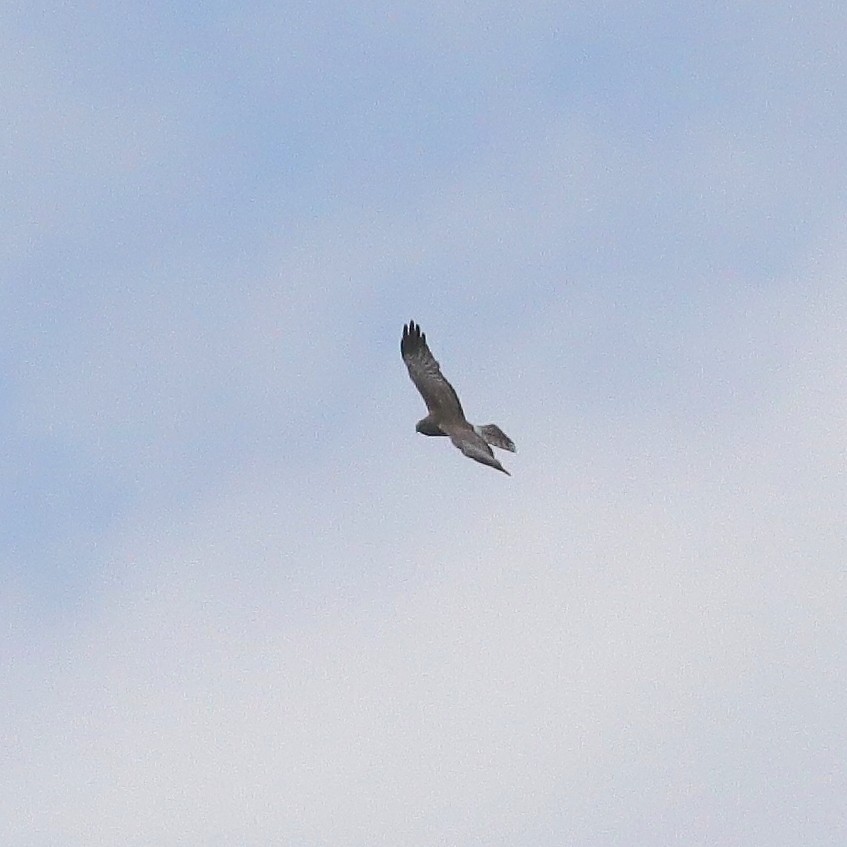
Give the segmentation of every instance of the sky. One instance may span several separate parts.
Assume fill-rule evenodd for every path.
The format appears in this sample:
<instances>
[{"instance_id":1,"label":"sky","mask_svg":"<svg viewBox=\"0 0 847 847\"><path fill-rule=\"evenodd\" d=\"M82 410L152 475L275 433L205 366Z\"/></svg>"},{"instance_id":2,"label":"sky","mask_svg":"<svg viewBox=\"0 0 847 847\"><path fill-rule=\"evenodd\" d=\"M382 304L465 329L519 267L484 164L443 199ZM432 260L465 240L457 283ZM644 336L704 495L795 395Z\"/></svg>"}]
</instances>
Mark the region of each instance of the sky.
<instances>
[{"instance_id":1,"label":"sky","mask_svg":"<svg viewBox=\"0 0 847 847\"><path fill-rule=\"evenodd\" d=\"M0 843L9 847L187 845L599 847L843 845L847 840L847 346L847 53L847 11L841 2L447 2L11 3L0 8L0 313L0 669ZM501 475L413 429L425 410L398 355L401 328L417 320L474 423L496 422L518 445Z\"/></svg>"}]
</instances>

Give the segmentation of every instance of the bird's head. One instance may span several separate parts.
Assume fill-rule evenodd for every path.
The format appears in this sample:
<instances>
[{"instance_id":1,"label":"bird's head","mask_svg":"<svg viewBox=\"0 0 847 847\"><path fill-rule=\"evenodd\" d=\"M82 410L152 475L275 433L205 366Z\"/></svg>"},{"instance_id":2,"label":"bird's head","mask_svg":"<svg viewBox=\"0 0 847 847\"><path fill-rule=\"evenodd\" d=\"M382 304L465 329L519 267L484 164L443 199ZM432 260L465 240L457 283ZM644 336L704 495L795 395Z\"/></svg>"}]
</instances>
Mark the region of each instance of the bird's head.
<instances>
[{"instance_id":1,"label":"bird's head","mask_svg":"<svg viewBox=\"0 0 847 847\"><path fill-rule=\"evenodd\" d=\"M440 436L446 434L428 417L417 422L416 427L416 432L429 436Z\"/></svg>"}]
</instances>

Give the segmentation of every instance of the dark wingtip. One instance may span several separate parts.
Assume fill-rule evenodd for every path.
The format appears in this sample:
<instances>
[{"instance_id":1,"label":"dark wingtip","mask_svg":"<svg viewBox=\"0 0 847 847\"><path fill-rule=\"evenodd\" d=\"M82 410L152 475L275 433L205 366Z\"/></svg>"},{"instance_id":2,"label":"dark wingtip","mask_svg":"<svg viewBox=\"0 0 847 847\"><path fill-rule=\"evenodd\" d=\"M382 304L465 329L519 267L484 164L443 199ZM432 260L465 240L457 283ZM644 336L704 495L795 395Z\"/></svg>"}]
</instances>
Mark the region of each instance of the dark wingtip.
<instances>
[{"instance_id":1,"label":"dark wingtip","mask_svg":"<svg viewBox=\"0 0 847 847\"><path fill-rule=\"evenodd\" d=\"M426 336L420 330L420 326L411 319L408 324L404 325L401 343L401 352L405 354L412 351L421 344L426 344Z\"/></svg>"}]
</instances>

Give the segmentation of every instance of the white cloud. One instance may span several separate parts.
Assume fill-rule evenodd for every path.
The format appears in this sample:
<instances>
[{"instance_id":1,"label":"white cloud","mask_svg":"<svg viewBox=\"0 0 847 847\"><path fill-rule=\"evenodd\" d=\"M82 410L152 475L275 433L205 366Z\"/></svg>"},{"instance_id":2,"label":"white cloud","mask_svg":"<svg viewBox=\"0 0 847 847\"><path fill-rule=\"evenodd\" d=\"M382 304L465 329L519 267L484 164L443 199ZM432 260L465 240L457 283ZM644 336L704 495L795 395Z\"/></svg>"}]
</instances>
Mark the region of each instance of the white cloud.
<instances>
[{"instance_id":1,"label":"white cloud","mask_svg":"<svg viewBox=\"0 0 847 847\"><path fill-rule=\"evenodd\" d=\"M4 772L0 794L0 840L10 845L213 844L841 844L844 834L845 744L844 418L844 241L836 186L817 197L833 159L801 133L774 134L759 110L749 122L716 105L726 125L695 109L660 128L604 123L604 112L570 104L555 85L522 99L485 75L517 19L472 6L458 13L439 6L425 34L430 57L450 54L447 70L428 79L425 109L404 101L355 123L366 87L332 89L358 63L349 43L320 97L310 101L303 143L322 141L314 160L341 171L397 116L426 115L481 25L491 24L450 112L472 115L430 148L411 130L400 134L411 150L429 150L415 178L354 190L380 169L366 164L332 196L306 191L272 205L257 188L229 204L221 151L247 155L271 120L235 130L244 102L291 86L291 99L263 101L276 117L301 101L330 54L310 55L266 79L278 32L310 50L316 29L343 41L330 16L289 29L275 11L259 44L251 21L231 21L233 88L191 91L196 65L175 79L173 100L157 82L101 122L70 121L92 99L33 59L23 70L42 95L16 103L25 130L12 154L36 178L52 160L71 188L8 253L20 259L31 235L79 236L67 213L83 209L86 249L129 232L96 212L99 191L127 196L149 177L140 219L149 222L187 187L186 209L159 222L170 238L161 252L150 232L94 269L78 300L38 266L30 270L54 299L16 334L14 437L68 452L93 475L66 473L77 492L106 476L124 501L115 521L48 542L69 570L86 570L85 595L74 609L44 610L35 595L57 575L44 558L4 579ZM422 406L400 365L396 336L407 318L420 319L473 419L500 423L519 445L507 480L412 430ZM389 8L375 5L356 29L414 78ZM555 14L544 4L514 50L526 59ZM297 170L298 158L257 156L254 178L272 163ZM124 123L140 127L143 180ZM230 107L226 121L200 126L217 102ZM26 482L30 454L3 462ZM220 43L223 17L203 30L204 43ZM455 131L483 117L493 125L475 136ZM355 144L337 129L368 125ZM260 230L220 221L244 213ZM28 149L43 128L48 153ZM493 98L474 112L473 91Z\"/></svg>"},{"instance_id":2,"label":"white cloud","mask_svg":"<svg viewBox=\"0 0 847 847\"><path fill-rule=\"evenodd\" d=\"M842 517L844 454L831 417L843 410L837 378L845 363L835 341L845 315L843 298L829 298L832 286L819 279L821 298L793 298L797 327L762 391L764 411L743 401L700 430L660 409L639 422L588 427L587 412L558 408L565 423L552 434L526 420L514 478L503 484L429 442L385 445L387 466L367 465L368 485L323 471L297 494L282 480L252 475L163 523L161 517L113 546L111 571L89 616L69 638L41 644L10 677L17 694L3 723L16 728L2 818L6 843L223 843L522 843L535 830L538 843L606 843L611 836L641 832L644 843L732 841L740 832L760 843L772 814L780 826L774 843L797 843L792 833L810 831L821 844L844 828L834 810L846 776L832 753L846 742L833 723L846 704L840 680L845 640ZM404 463L417 451L444 464L437 474L418 472L404 483ZM752 328L772 309L765 299L744 317ZM794 771L818 785L814 803L790 775ZM763 784L758 768L773 768L776 778ZM810 801L791 807L794 790ZM737 380L751 362L739 359Z\"/></svg>"}]
</instances>

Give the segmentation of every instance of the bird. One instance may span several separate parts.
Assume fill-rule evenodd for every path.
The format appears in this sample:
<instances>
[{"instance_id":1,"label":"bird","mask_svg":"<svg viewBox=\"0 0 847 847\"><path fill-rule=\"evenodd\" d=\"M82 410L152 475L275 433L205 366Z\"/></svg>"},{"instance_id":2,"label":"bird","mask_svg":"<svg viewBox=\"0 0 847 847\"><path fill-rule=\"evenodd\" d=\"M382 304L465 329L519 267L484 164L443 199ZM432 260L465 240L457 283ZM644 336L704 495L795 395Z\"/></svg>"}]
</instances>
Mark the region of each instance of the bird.
<instances>
[{"instance_id":1,"label":"bird","mask_svg":"<svg viewBox=\"0 0 847 847\"><path fill-rule=\"evenodd\" d=\"M413 382L423 398L429 414L417 423L416 432L429 436L447 436L465 456L511 476L494 455L490 445L515 453L515 446L511 439L497 426L493 424L478 426L469 423L465 416L457 393L443 374L427 343L426 336L413 320L402 328L401 354Z\"/></svg>"}]
</instances>

